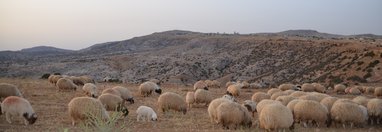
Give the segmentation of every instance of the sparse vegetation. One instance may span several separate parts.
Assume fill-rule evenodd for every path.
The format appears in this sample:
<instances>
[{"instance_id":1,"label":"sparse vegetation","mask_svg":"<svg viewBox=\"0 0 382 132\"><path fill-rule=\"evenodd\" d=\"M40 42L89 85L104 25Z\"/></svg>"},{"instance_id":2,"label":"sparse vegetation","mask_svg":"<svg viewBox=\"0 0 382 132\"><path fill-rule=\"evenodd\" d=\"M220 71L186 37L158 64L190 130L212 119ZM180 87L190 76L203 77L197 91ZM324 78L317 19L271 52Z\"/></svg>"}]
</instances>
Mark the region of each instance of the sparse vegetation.
<instances>
[{"instance_id":1,"label":"sparse vegetation","mask_svg":"<svg viewBox=\"0 0 382 132\"><path fill-rule=\"evenodd\" d=\"M368 57L374 57L375 55L376 54L372 51L368 52L363 56Z\"/></svg>"}]
</instances>

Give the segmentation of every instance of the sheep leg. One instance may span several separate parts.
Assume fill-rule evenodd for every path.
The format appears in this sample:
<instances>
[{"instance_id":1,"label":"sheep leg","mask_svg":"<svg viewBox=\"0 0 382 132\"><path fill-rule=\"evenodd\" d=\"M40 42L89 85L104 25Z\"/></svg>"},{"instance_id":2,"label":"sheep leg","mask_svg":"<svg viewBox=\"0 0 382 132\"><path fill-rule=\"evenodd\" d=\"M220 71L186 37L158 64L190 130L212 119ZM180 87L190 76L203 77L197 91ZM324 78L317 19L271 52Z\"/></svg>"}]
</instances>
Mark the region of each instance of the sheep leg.
<instances>
[{"instance_id":1,"label":"sheep leg","mask_svg":"<svg viewBox=\"0 0 382 132\"><path fill-rule=\"evenodd\" d=\"M140 120L140 115L137 115L137 122L141 121Z\"/></svg>"},{"instance_id":2,"label":"sheep leg","mask_svg":"<svg viewBox=\"0 0 382 132\"><path fill-rule=\"evenodd\" d=\"M7 112L6 115L6 120L8 123L12 123L10 119L11 117L10 113Z\"/></svg>"}]
</instances>

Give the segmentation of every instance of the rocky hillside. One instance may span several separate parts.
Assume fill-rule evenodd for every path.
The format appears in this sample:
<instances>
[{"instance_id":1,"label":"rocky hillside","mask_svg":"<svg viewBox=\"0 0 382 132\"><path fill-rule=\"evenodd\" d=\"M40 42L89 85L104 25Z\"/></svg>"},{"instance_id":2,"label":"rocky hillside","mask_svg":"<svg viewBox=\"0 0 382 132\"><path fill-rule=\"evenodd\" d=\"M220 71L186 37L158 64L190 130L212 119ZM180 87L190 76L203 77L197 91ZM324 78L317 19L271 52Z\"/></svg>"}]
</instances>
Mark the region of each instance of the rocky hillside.
<instances>
[{"instance_id":1,"label":"rocky hillside","mask_svg":"<svg viewBox=\"0 0 382 132\"><path fill-rule=\"evenodd\" d=\"M22 51L14 52L8 51L0 53L0 76L8 76L12 77L27 76L39 77L43 74L57 72L70 75L90 75L101 81L104 77L117 78L124 82L140 82L152 78L156 78L166 82L188 84L201 79L234 80L246 80L263 84L265 87L286 82L300 83L317 81L329 84L344 82L353 83L382 82L382 63L382 40L377 37L365 37L332 35L310 30L296 30L270 34L253 34L249 35L231 34L203 33L173 30L134 38L127 40L97 44L85 49L77 51L60 52L55 55L45 55L25 57Z\"/></svg>"}]
</instances>

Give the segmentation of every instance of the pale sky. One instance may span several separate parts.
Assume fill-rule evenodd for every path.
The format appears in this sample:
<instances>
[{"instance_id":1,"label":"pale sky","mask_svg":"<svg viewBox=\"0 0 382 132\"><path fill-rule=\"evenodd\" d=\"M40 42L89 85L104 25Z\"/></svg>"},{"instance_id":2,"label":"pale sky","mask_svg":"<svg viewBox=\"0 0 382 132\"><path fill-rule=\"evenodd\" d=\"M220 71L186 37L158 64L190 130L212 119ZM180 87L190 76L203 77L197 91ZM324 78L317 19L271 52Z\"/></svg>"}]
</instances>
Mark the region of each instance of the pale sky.
<instances>
[{"instance_id":1,"label":"pale sky","mask_svg":"<svg viewBox=\"0 0 382 132\"><path fill-rule=\"evenodd\" d=\"M175 29L202 32L222 32L231 33L236 32L243 33L276 32L292 29L312 29L321 32L346 35L370 33L382 35L382 0L0 0L0 50L18 50L43 45L76 50L88 47L94 44L106 42L123 40L138 36Z\"/></svg>"}]
</instances>

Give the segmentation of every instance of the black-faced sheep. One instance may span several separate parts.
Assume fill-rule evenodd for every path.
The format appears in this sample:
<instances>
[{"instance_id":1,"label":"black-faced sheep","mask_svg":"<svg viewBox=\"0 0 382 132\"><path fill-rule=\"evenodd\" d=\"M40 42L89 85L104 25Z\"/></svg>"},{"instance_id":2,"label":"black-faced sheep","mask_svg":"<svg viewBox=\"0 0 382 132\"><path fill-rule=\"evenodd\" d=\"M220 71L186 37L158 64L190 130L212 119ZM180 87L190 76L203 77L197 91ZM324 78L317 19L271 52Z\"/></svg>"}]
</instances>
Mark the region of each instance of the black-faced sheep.
<instances>
[{"instance_id":1,"label":"black-faced sheep","mask_svg":"<svg viewBox=\"0 0 382 132\"><path fill-rule=\"evenodd\" d=\"M157 121L157 115L154 110L150 107L146 106L139 106L137 110L136 109L137 117L137 121L139 122L140 120L147 121Z\"/></svg>"},{"instance_id":2,"label":"black-faced sheep","mask_svg":"<svg viewBox=\"0 0 382 132\"><path fill-rule=\"evenodd\" d=\"M99 94L98 93L97 86L91 83L86 83L82 88L82 89L85 93L86 95L90 97L97 98Z\"/></svg>"},{"instance_id":3,"label":"black-faced sheep","mask_svg":"<svg viewBox=\"0 0 382 132\"><path fill-rule=\"evenodd\" d=\"M77 84L76 86L72 81L72 80L65 78L61 78L57 81L56 86L58 87L58 91L67 90L74 90L74 92L77 88Z\"/></svg>"},{"instance_id":4,"label":"black-faced sheep","mask_svg":"<svg viewBox=\"0 0 382 132\"><path fill-rule=\"evenodd\" d=\"M139 92L142 96L147 97L151 95L153 91L156 93L161 94L162 92L162 91L159 86L155 83L148 81L143 83L139 86Z\"/></svg>"},{"instance_id":5,"label":"black-faced sheep","mask_svg":"<svg viewBox=\"0 0 382 132\"><path fill-rule=\"evenodd\" d=\"M21 97L15 96L7 96L9 97L5 98L1 105L0 109L3 114L5 114L7 123L11 123L11 116L19 116L24 119L24 121L25 125L32 124L34 124L37 119L37 116L28 100L25 99Z\"/></svg>"},{"instance_id":6,"label":"black-faced sheep","mask_svg":"<svg viewBox=\"0 0 382 132\"><path fill-rule=\"evenodd\" d=\"M260 128L266 129L268 131L283 129L293 129L293 117L292 113L288 108L281 104L273 103L265 106L264 107L262 111L260 112L259 117L259 122Z\"/></svg>"},{"instance_id":7,"label":"black-faced sheep","mask_svg":"<svg viewBox=\"0 0 382 132\"><path fill-rule=\"evenodd\" d=\"M218 124L221 123L224 129L228 129L232 128L235 129L239 126L250 127L252 126L252 116L245 107L235 102L222 102L216 109L216 114L218 122Z\"/></svg>"},{"instance_id":8,"label":"black-faced sheep","mask_svg":"<svg viewBox=\"0 0 382 132\"><path fill-rule=\"evenodd\" d=\"M257 92L253 94L251 98L251 100L257 103L258 103L262 100L265 99L269 99L272 97L270 95L264 92Z\"/></svg>"},{"instance_id":9,"label":"black-faced sheep","mask_svg":"<svg viewBox=\"0 0 382 132\"><path fill-rule=\"evenodd\" d=\"M9 96L17 96L22 97L22 95L18 88L15 85L6 83L0 83L0 100L5 98Z\"/></svg>"},{"instance_id":10,"label":"black-faced sheep","mask_svg":"<svg viewBox=\"0 0 382 132\"><path fill-rule=\"evenodd\" d=\"M107 111L115 111L122 112L125 117L127 116L129 112L125 105L124 104L124 100L119 96L111 94L105 93L107 94L102 94L102 95L98 97L98 99L103 105Z\"/></svg>"},{"instance_id":11,"label":"black-faced sheep","mask_svg":"<svg viewBox=\"0 0 382 132\"><path fill-rule=\"evenodd\" d=\"M173 110L181 112L183 112L183 114L186 114L187 110L187 105L186 103L180 95L172 92L167 92L163 94L162 94L159 96L157 104L158 104L159 110L163 112L164 113L169 110Z\"/></svg>"},{"instance_id":12,"label":"black-faced sheep","mask_svg":"<svg viewBox=\"0 0 382 132\"><path fill-rule=\"evenodd\" d=\"M78 121L82 121L90 119L95 118L106 120L109 120L110 118L106 110L102 104L98 99L96 99L89 97L74 97L68 104L68 110L70 117L72 121L72 125L75 125Z\"/></svg>"},{"instance_id":13,"label":"black-faced sheep","mask_svg":"<svg viewBox=\"0 0 382 132\"><path fill-rule=\"evenodd\" d=\"M132 94L129 89L121 86L116 86L111 89L113 89L119 92L121 96L122 99L131 103L132 104L134 103L134 99L132 95Z\"/></svg>"}]
</instances>

